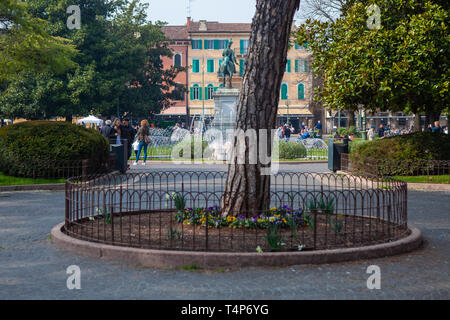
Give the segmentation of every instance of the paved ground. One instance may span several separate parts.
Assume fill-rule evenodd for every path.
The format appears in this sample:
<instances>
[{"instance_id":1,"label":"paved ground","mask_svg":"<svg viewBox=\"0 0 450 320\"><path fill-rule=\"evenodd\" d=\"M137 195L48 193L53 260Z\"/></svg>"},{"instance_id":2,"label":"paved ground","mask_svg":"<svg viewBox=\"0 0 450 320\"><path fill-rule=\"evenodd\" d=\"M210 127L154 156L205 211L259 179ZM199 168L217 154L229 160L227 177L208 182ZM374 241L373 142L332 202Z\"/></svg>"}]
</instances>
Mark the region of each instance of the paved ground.
<instances>
[{"instance_id":1,"label":"paved ground","mask_svg":"<svg viewBox=\"0 0 450 320\"><path fill-rule=\"evenodd\" d=\"M365 261L315 266L311 265L272 269L219 270L205 271L158 270L112 262L100 261L67 253L53 246L49 238L50 229L63 220L64 208L64 194L60 192L10 192L0 193L0 299L232 299L448 299L450 291L449 241L450 231L450 193L410 191L408 200L410 221L422 230L426 241L424 248L416 252L394 257ZM81 290L68 290L66 286L66 267L77 264L81 269ZM366 270L369 265L378 265L381 269L381 290L369 290L366 286L367 277ZM326 165L301 165L304 171L326 171ZM154 165L163 171L166 165Z\"/></svg>"}]
</instances>

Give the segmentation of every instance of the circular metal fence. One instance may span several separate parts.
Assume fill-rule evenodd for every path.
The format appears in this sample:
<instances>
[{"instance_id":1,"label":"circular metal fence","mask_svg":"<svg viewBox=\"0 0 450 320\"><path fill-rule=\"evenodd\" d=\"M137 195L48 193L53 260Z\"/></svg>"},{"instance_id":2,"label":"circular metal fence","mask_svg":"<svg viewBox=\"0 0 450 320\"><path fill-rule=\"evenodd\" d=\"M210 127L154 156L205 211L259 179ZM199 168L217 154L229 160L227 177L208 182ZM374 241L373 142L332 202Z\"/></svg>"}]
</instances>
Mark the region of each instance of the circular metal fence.
<instances>
[{"instance_id":1,"label":"circular metal fence","mask_svg":"<svg viewBox=\"0 0 450 320\"><path fill-rule=\"evenodd\" d=\"M234 252L275 251L298 251L351 247L387 242L404 237L410 232L407 226L407 183L393 179L318 173L303 173L281 172L271 177L270 204L257 212L244 210L232 216L223 216L222 201L227 172L195 171L155 172L136 174L115 174L69 179L66 184L66 211L64 232L75 238L106 244L153 249ZM240 195L252 198L251 194Z\"/></svg>"}]
</instances>

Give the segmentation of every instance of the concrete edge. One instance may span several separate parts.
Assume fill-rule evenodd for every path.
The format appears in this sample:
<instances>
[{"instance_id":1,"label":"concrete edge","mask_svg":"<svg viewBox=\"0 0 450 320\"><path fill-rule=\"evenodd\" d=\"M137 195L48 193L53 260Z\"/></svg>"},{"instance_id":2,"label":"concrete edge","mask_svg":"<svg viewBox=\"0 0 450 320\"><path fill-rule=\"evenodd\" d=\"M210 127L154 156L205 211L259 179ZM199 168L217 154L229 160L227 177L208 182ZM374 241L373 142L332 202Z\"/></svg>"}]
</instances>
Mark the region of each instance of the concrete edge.
<instances>
[{"instance_id":1,"label":"concrete edge","mask_svg":"<svg viewBox=\"0 0 450 320\"><path fill-rule=\"evenodd\" d=\"M445 191L450 192L450 184L424 183L407 183L408 187L409 190L424 191Z\"/></svg>"},{"instance_id":2,"label":"concrete edge","mask_svg":"<svg viewBox=\"0 0 450 320\"><path fill-rule=\"evenodd\" d=\"M321 264L379 258L409 252L419 248L422 244L422 235L419 229L409 226L411 234L405 238L392 242L363 247L299 252L255 253L190 252L186 251L154 250L115 246L90 242L73 238L63 233L64 223L60 223L51 230L52 243L58 247L73 253L95 258L118 261L155 268L174 268L194 265L206 269L230 267L283 267L304 264Z\"/></svg>"},{"instance_id":3,"label":"concrete edge","mask_svg":"<svg viewBox=\"0 0 450 320\"><path fill-rule=\"evenodd\" d=\"M15 191L34 191L43 190L56 191L60 191L65 189L65 183L59 183L55 184L45 184L23 185L16 185L4 186L0 186L0 192Z\"/></svg>"}]
</instances>

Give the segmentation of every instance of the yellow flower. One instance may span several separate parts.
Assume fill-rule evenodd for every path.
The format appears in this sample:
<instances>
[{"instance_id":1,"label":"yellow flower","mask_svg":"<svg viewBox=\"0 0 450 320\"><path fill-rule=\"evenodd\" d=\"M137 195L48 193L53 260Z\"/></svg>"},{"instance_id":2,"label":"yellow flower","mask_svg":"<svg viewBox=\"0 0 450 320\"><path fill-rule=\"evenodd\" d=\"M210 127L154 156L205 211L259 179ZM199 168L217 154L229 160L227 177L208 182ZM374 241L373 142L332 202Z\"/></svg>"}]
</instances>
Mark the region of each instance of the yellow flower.
<instances>
[{"instance_id":1,"label":"yellow flower","mask_svg":"<svg viewBox=\"0 0 450 320\"><path fill-rule=\"evenodd\" d=\"M270 209L270 211L274 211L278 209L275 207L274 207Z\"/></svg>"}]
</instances>

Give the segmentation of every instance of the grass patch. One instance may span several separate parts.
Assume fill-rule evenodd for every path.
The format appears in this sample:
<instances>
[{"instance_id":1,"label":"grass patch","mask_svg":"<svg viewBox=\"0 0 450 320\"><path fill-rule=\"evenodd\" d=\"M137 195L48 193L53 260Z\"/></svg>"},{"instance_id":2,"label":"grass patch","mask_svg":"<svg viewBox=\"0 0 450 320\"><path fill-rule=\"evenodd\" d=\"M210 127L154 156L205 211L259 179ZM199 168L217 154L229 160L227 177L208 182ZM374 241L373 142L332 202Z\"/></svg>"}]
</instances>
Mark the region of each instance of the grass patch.
<instances>
[{"instance_id":1,"label":"grass patch","mask_svg":"<svg viewBox=\"0 0 450 320\"><path fill-rule=\"evenodd\" d=\"M201 270L202 268L194 264L190 265L186 265L184 267L183 265L181 269L187 271L192 271Z\"/></svg>"},{"instance_id":2,"label":"grass patch","mask_svg":"<svg viewBox=\"0 0 450 320\"><path fill-rule=\"evenodd\" d=\"M432 175L428 176L394 176L395 179L401 180L410 183L428 183L445 184L449 184L450 182L450 175Z\"/></svg>"},{"instance_id":3,"label":"grass patch","mask_svg":"<svg viewBox=\"0 0 450 320\"><path fill-rule=\"evenodd\" d=\"M35 178L37 179L29 178L23 178L19 177L7 176L0 172L0 186L19 185L45 184L64 183L65 183L67 179L51 179Z\"/></svg>"}]
</instances>

